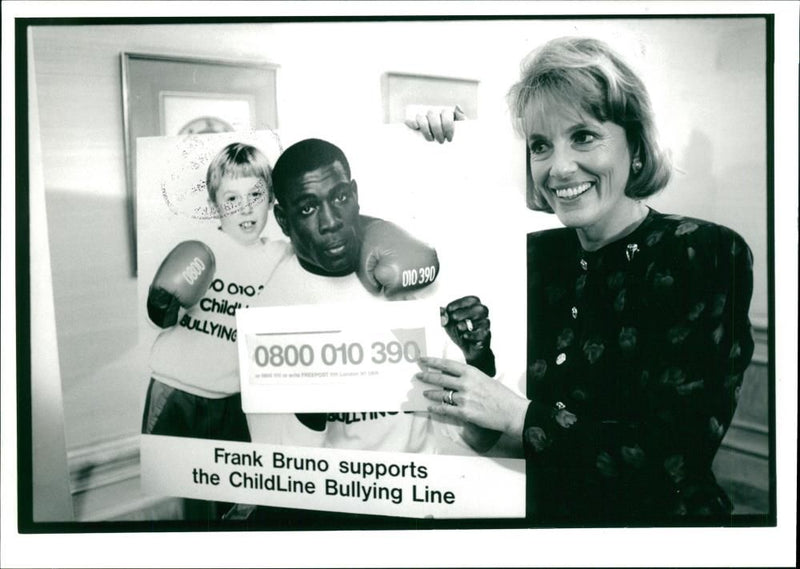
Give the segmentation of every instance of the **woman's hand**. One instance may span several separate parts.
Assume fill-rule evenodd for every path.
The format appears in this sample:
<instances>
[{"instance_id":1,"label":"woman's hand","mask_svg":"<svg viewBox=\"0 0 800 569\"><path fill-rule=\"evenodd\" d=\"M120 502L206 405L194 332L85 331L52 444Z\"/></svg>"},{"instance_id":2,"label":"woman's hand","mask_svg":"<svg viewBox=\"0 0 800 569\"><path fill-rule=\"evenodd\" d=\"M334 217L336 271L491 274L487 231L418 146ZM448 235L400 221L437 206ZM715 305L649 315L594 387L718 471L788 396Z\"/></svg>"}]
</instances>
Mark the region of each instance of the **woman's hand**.
<instances>
[{"instance_id":1,"label":"woman's hand","mask_svg":"<svg viewBox=\"0 0 800 569\"><path fill-rule=\"evenodd\" d=\"M447 141L452 141L455 129L455 121L465 120L466 116L461 107L457 105L454 107L434 108L428 109L426 113L419 112L412 118L407 118L404 123L410 128L420 131L427 141L431 141L435 140L441 144Z\"/></svg>"},{"instance_id":2,"label":"woman's hand","mask_svg":"<svg viewBox=\"0 0 800 569\"><path fill-rule=\"evenodd\" d=\"M424 392L425 397L433 402L427 409L431 412L454 418L477 425L484 428L503 432L514 437L521 437L526 413L529 401L470 365L440 358L423 357L418 360L424 371L417 373L415 378L438 387Z\"/></svg>"}]
</instances>

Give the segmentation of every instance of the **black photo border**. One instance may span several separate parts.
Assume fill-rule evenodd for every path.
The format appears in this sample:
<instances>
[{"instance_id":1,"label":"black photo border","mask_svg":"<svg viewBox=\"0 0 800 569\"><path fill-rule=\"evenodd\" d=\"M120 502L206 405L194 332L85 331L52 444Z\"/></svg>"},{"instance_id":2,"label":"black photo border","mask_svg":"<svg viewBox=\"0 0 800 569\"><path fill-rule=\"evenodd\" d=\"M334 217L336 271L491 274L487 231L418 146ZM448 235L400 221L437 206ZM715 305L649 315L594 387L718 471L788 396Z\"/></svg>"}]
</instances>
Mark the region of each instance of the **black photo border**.
<instances>
[{"instance_id":1,"label":"black photo border","mask_svg":"<svg viewBox=\"0 0 800 569\"><path fill-rule=\"evenodd\" d=\"M766 33L766 55L767 217L769 352L769 513L762 515L733 515L727 527L769 527L777 524L777 497L775 399L775 347L774 156L774 13L710 14L663 14L523 16L515 15L471 16L400 16L384 17L362 16L293 17L93 18L19 18L15 20L15 68L16 122L15 135L16 195L15 230L16 268L17 448L18 531L23 534L206 531L222 532L235 531L389 530L550 528L567 526L539 525L532 519L416 520L274 508L262 523L255 524L248 522L201 523L168 521L128 522L38 522L33 520L32 454L31 343L30 254L29 169L28 90L28 29L38 26L58 26L210 24L316 22L430 21L451 20L467 21L520 20L552 20L698 19L735 18L764 20ZM708 527L699 519L643 525L642 527Z\"/></svg>"}]
</instances>

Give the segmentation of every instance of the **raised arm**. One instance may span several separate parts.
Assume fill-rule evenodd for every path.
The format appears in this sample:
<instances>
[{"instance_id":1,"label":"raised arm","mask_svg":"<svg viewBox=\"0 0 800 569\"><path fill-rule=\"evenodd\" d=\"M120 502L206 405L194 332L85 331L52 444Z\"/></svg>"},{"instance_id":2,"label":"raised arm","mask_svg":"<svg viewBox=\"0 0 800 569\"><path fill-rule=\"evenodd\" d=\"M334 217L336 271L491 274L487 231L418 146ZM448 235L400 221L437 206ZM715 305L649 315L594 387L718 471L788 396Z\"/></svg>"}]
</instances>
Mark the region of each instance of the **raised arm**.
<instances>
[{"instance_id":1,"label":"raised arm","mask_svg":"<svg viewBox=\"0 0 800 569\"><path fill-rule=\"evenodd\" d=\"M463 120L467 118L460 106L456 105L455 107L431 108L423 112L418 112L412 117L407 118L405 121L406 126L421 133L426 140L439 142L440 144L452 141L455 133L455 122Z\"/></svg>"}]
</instances>

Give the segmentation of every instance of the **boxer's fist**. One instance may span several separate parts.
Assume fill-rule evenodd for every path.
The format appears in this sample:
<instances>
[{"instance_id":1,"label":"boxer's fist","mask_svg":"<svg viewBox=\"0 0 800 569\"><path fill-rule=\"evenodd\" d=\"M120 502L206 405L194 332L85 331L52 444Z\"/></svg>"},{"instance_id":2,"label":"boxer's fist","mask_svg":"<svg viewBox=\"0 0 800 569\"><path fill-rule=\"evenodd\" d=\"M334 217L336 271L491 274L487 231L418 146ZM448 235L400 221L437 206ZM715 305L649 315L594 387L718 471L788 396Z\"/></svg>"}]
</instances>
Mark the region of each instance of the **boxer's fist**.
<instances>
[{"instance_id":1,"label":"boxer's fist","mask_svg":"<svg viewBox=\"0 0 800 569\"><path fill-rule=\"evenodd\" d=\"M452 340L461 349L467 363L479 369L488 375L492 376L496 373L494 355L491 349L491 333L488 307L476 296L466 296L449 303L446 307L440 308L441 320L442 325Z\"/></svg>"},{"instance_id":2,"label":"boxer's fist","mask_svg":"<svg viewBox=\"0 0 800 569\"><path fill-rule=\"evenodd\" d=\"M212 281L215 270L215 258L210 248L199 241L184 241L178 245L165 257L155 275L149 290L147 302L148 315L153 323L162 328L174 325L177 321L180 306L187 308L194 305L202 298Z\"/></svg>"},{"instance_id":3,"label":"boxer's fist","mask_svg":"<svg viewBox=\"0 0 800 569\"><path fill-rule=\"evenodd\" d=\"M361 220L363 233L361 253L357 273L363 285L374 294L382 293L388 297L404 292L408 292L426 287L434 281L438 275L439 269L438 257L434 248L416 239L395 224L379 219L362 216Z\"/></svg>"}]
</instances>

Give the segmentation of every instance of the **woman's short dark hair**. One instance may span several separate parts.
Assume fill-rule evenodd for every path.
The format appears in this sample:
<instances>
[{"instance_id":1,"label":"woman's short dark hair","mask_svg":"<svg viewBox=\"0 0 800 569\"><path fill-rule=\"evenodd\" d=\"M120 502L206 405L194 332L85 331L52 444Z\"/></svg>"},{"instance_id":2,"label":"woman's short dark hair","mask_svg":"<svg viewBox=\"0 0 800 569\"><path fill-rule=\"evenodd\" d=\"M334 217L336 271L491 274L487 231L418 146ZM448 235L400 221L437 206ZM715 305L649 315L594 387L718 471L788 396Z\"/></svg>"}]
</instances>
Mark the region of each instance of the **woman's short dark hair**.
<instances>
[{"instance_id":1,"label":"woman's short dark hair","mask_svg":"<svg viewBox=\"0 0 800 569\"><path fill-rule=\"evenodd\" d=\"M638 173L631 173L625 192L630 198L641 199L654 194L666 186L671 176L671 161L658 144L651 103L644 84L629 66L603 42L594 39L565 37L551 40L527 56L522 62L520 80L509 91L509 104L520 133L526 133L525 117L528 106L535 98L541 103L550 102L572 105L602 122L609 121L619 125L625 130L628 144L632 153L637 153L642 165ZM534 190L527 198L530 209L552 212L543 197Z\"/></svg>"}]
</instances>

